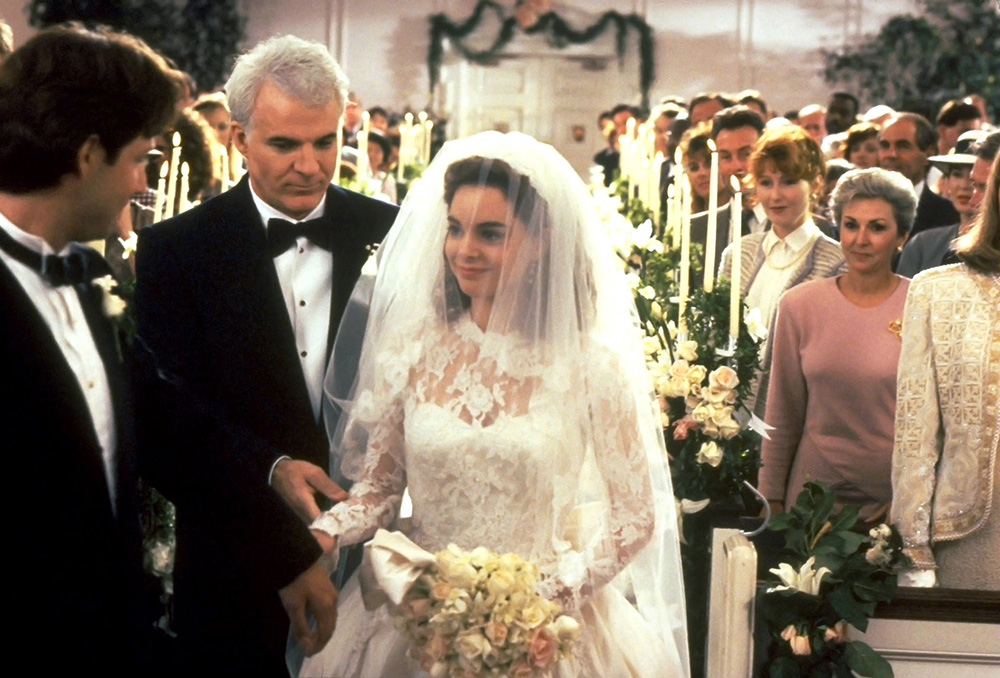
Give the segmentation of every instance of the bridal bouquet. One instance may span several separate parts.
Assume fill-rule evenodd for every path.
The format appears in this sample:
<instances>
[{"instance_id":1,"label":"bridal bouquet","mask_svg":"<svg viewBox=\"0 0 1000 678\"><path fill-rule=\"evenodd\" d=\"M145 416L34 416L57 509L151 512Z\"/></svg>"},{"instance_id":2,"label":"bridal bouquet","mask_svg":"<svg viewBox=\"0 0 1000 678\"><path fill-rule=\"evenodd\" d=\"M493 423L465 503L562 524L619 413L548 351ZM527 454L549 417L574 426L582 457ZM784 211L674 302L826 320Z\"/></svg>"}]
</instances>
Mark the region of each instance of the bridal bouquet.
<instances>
[{"instance_id":1,"label":"bridal bouquet","mask_svg":"<svg viewBox=\"0 0 1000 678\"><path fill-rule=\"evenodd\" d=\"M481 547L466 552L453 544L436 554L412 558L405 552L420 548L399 534L382 532L373 542L383 539L372 551L382 551L382 556L373 554L375 577L390 599L389 610L401 632L413 642L409 653L432 678L504 676L523 678L551 675L556 662L569 656L580 631L579 623L569 615L562 614L560 605L541 596L534 590L540 576L537 566L512 553L498 554ZM408 564L414 564L410 582L399 586L401 552ZM401 548L386 547L387 539L407 541ZM384 582L386 576L394 577L395 582Z\"/></svg>"}]
</instances>

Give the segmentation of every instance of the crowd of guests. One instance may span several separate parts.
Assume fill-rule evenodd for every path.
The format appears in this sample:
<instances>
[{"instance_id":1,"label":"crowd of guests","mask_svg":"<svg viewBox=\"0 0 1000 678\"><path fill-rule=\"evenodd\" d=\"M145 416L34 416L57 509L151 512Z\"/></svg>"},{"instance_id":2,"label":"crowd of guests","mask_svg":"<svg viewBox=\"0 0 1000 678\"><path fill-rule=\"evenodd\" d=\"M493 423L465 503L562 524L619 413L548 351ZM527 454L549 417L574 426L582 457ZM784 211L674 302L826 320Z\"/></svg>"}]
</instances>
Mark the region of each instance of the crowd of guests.
<instances>
[{"instance_id":1,"label":"crowd of guests","mask_svg":"<svg viewBox=\"0 0 1000 678\"><path fill-rule=\"evenodd\" d=\"M777 513L788 509L808 480L828 483L841 504L858 504L863 529L890 520L899 525L915 568L903 578L907 584L1000 590L998 571L983 564L1000 548L996 467L999 425L997 415L1000 361L1000 224L997 214L1000 136L979 96L945 101L934 118L877 104L862 115L856 97L836 92L826 107L815 104L774 116L756 91L738 95L702 94L686 102L667 96L650 114L664 160L660 190L685 175L692 190L691 239L696 246L705 246L711 152L718 151L719 203L717 242L730 242L731 176L738 179L744 195L741 250L717 253L719 277L729 277L734 256L742 257L742 290L748 307L758 309L769 332L751 406L774 429L763 443L759 488ZM629 117L644 119L638 108L621 105L600 118L609 144L594 159L611 179L617 160L614 140L626 130Z\"/></svg>"}]
</instances>

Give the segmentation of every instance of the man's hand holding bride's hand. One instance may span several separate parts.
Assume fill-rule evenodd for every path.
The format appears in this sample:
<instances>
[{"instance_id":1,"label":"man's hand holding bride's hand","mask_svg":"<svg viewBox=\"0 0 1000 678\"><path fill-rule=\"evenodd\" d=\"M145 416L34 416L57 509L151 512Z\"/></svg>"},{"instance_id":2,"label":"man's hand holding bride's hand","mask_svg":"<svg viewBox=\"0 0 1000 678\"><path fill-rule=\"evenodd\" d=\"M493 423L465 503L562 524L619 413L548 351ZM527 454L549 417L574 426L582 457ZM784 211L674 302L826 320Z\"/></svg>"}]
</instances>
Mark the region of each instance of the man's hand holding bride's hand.
<instances>
[{"instance_id":1,"label":"man's hand holding bride's hand","mask_svg":"<svg viewBox=\"0 0 1000 678\"><path fill-rule=\"evenodd\" d=\"M290 620L292 634L303 648L307 657L319 652L327 644L335 628L337 613L336 607L338 596L336 588L330 579L324 559L320 558L316 563L300 575L291 583L279 591L281 601ZM315 628L310 628L307 613L310 613L315 621Z\"/></svg>"},{"instance_id":2,"label":"man's hand holding bride's hand","mask_svg":"<svg viewBox=\"0 0 1000 678\"><path fill-rule=\"evenodd\" d=\"M272 486L303 521L309 524L321 513L314 496L317 491L334 501L342 501L347 498L347 492L331 479L322 468L305 461L292 459L282 459L275 465L271 480Z\"/></svg>"}]
</instances>

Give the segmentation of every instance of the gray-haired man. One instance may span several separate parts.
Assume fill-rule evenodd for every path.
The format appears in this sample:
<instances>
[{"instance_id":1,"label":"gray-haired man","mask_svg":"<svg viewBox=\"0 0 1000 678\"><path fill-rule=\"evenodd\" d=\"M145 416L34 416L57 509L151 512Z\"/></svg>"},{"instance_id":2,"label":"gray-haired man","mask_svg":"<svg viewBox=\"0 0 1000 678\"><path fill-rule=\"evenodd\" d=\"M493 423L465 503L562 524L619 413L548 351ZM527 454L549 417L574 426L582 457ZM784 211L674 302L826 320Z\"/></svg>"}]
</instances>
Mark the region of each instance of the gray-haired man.
<instances>
[{"instance_id":1,"label":"gray-haired man","mask_svg":"<svg viewBox=\"0 0 1000 678\"><path fill-rule=\"evenodd\" d=\"M233 142L246 159L248 174L234 189L173 219L141 232L137 258L137 305L140 334L148 345L151 364L163 379L148 379L139 414L139 434L152 482L177 504L176 626L182 653L182 668L204 675L285 675L284 658L288 622L309 653L320 650L334 628L336 592L319 559L321 551L307 526L319 512L314 492L338 501L346 495L327 475L329 445L322 421L322 388L328 357L343 310L371 246L385 236L397 208L330 185L337 152L336 137L347 85L342 71L323 46L287 36L264 41L238 60L226 89L232 114ZM311 632L305 620L308 611L317 621Z\"/></svg>"}]
</instances>

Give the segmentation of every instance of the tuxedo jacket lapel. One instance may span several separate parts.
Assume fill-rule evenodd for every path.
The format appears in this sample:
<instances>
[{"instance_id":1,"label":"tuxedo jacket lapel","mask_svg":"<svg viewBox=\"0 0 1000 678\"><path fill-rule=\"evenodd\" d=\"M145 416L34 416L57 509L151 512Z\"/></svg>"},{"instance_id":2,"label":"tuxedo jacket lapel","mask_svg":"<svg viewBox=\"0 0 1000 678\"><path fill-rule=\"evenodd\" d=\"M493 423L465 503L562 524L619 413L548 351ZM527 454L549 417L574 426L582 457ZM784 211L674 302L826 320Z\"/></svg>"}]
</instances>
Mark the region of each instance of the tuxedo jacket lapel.
<instances>
[{"instance_id":1,"label":"tuxedo jacket lapel","mask_svg":"<svg viewBox=\"0 0 1000 678\"><path fill-rule=\"evenodd\" d=\"M23 383L30 392L12 395L38 402L40 407L47 406L52 412L51 425L72 431L72 437L80 442L79 450L87 450L82 461L87 469L88 477L80 478L80 482L98 483L110 499L99 445L92 421L92 416L75 374L63 354L51 330L14 276L5 265L0 264L0 293L3 297L4 317L17 319L17 331L5 343L13 360L10 369L13 383ZM28 429L8 433L8 435L30 437L33 433ZM59 401L52 402L52 394L59 394ZM31 421L25 424L30 428ZM39 451L48 454L52 451Z\"/></svg>"}]
</instances>

